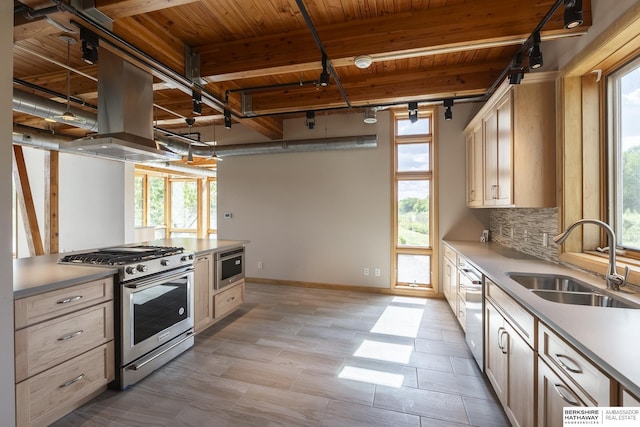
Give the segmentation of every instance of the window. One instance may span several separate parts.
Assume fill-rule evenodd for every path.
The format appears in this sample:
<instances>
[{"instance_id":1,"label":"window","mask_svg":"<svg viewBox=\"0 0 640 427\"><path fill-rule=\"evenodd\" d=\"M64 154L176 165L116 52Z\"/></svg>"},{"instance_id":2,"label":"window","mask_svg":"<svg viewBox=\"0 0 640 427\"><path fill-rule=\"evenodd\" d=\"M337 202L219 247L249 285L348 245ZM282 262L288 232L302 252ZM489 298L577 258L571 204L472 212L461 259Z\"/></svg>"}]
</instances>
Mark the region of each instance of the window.
<instances>
[{"instance_id":1,"label":"window","mask_svg":"<svg viewBox=\"0 0 640 427\"><path fill-rule=\"evenodd\" d=\"M611 186L610 203L614 228L618 237L618 245L625 249L640 250L640 57L612 74L608 80L609 99L610 157L610 180Z\"/></svg>"},{"instance_id":2,"label":"window","mask_svg":"<svg viewBox=\"0 0 640 427\"><path fill-rule=\"evenodd\" d=\"M208 179L209 191L209 219L208 234L209 238L217 238L217 181L214 179Z\"/></svg>"},{"instance_id":3,"label":"window","mask_svg":"<svg viewBox=\"0 0 640 427\"><path fill-rule=\"evenodd\" d=\"M170 212L171 224L169 231L169 237L196 237L198 230L198 188L196 179L170 179L170 186L171 208Z\"/></svg>"},{"instance_id":4,"label":"window","mask_svg":"<svg viewBox=\"0 0 640 427\"><path fill-rule=\"evenodd\" d=\"M393 220L394 240L394 265L396 273L395 287L432 288L432 277L433 235L432 231L433 193L434 186L432 161L433 155L432 112L420 114L419 119L413 123L408 119L406 114L395 114L394 171L394 216Z\"/></svg>"}]
</instances>

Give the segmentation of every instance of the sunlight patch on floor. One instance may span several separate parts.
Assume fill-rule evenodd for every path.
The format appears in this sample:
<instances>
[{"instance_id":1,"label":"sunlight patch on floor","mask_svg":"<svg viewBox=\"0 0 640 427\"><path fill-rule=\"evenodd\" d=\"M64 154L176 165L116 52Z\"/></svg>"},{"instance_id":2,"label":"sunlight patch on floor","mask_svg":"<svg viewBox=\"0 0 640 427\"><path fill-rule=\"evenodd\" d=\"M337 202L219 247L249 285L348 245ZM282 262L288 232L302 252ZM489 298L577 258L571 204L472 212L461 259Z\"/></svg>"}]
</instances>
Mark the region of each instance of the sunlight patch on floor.
<instances>
[{"instance_id":1,"label":"sunlight patch on floor","mask_svg":"<svg viewBox=\"0 0 640 427\"><path fill-rule=\"evenodd\" d=\"M388 306L380 316L370 332L375 333L413 338L417 337L418 331L422 318L424 309L415 308Z\"/></svg>"},{"instance_id":2,"label":"sunlight patch on floor","mask_svg":"<svg viewBox=\"0 0 640 427\"><path fill-rule=\"evenodd\" d=\"M395 296L392 300L393 303L413 304L416 305L426 305L427 301L425 298L408 297L400 296Z\"/></svg>"},{"instance_id":3,"label":"sunlight patch on floor","mask_svg":"<svg viewBox=\"0 0 640 427\"><path fill-rule=\"evenodd\" d=\"M374 370L354 367L352 366L345 366L339 374L338 377L343 379L347 379L379 385L388 386L398 388L402 386L404 380L404 376L400 374L396 374Z\"/></svg>"},{"instance_id":4,"label":"sunlight patch on floor","mask_svg":"<svg viewBox=\"0 0 640 427\"><path fill-rule=\"evenodd\" d=\"M405 364L409 362L413 349L413 345L406 345L387 343L368 340L364 340L353 356L371 359Z\"/></svg>"}]
</instances>

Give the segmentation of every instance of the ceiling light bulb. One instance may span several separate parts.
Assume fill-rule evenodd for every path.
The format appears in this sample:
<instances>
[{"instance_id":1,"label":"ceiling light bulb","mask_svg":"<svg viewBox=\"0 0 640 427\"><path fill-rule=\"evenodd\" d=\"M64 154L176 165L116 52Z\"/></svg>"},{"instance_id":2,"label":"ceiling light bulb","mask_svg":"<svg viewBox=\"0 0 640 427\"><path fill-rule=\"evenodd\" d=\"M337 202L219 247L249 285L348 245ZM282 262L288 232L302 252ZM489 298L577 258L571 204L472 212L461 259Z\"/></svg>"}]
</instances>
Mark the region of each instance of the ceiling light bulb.
<instances>
[{"instance_id":1,"label":"ceiling light bulb","mask_svg":"<svg viewBox=\"0 0 640 427\"><path fill-rule=\"evenodd\" d=\"M371 66L372 62L372 57L368 55L360 55L355 57L354 62L356 66L357 67L361 69L365 69Z\"/></svg>"},{"instance_id":2,"label":"ceiling light bulb","mask_svg":"<svg viewBox=\"0 0 640 427\"><path fill-rule=\"evenodd\" d=\"M575 28L583 24L583 19L582 0L565 0L564 21L564 28L569 29Z\"/></svg>"}]
</instances>

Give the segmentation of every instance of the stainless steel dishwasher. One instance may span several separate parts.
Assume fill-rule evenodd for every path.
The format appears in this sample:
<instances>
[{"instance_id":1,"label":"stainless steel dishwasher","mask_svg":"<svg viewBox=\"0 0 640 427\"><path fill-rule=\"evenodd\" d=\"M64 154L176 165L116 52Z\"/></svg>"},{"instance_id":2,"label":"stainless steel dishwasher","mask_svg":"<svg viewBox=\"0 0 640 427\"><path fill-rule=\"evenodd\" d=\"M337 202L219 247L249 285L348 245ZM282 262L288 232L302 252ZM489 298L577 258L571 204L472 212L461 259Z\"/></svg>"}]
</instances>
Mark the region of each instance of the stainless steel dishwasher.
<instances>
[{"instance_id":1,"label":"stainless steel dishwasher","mask_svg":"<svg viewBox=\"0 0 640 427\"><path fill-rule=\"evenodd\" d=\"M464 293L465 307L465 339L480 369L483 370L484 336L483 320L484 304L483 279L482 273L474 266L467 261L464 257L459 257L458 265L459 273L459 281L460 291Z\"/></svg>"}]
</instances>

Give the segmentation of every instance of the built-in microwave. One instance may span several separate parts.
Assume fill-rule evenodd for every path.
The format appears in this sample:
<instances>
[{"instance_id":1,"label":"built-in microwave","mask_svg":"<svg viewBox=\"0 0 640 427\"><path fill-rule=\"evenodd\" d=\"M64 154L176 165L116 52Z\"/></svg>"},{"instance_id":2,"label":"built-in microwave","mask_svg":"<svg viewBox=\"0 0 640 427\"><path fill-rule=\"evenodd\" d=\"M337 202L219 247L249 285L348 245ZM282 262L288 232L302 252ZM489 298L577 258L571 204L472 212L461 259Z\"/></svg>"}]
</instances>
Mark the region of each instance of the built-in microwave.
<instances>
[{"instance_id":1,"label":"built-in microwave","mask_svg":"<svg viewBox=\"0 0 640 427\"><path fill-rule=\"evenodd\" d=\"M216 276L215 289L221 289L243 278L244 278L244 262L245 248L244 247L222 252L216 253Z\"/></svg>"}]
</instances>

